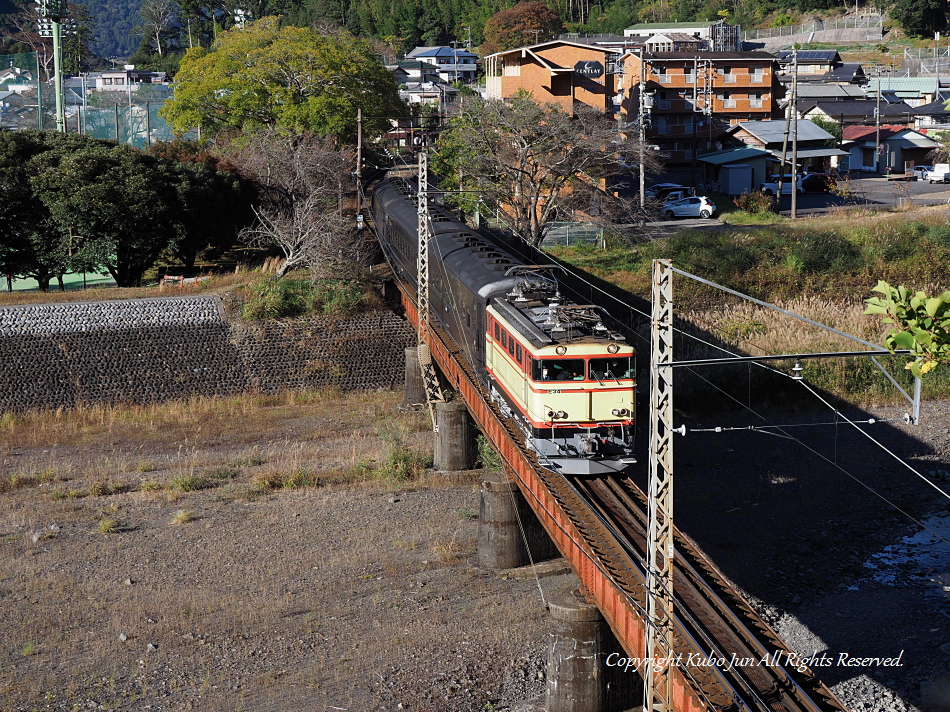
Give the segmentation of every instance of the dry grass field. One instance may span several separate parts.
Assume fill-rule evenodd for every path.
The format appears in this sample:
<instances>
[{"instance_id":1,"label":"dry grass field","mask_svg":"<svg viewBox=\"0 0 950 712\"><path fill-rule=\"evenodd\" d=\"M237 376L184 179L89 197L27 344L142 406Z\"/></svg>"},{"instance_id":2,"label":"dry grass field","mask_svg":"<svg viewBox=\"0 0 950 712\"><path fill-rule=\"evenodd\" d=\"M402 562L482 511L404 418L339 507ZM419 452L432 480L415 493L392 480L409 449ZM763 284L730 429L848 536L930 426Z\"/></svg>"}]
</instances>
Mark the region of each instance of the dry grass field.
<instances>
[{"instance_id":1,"label":"dry grass field","mask_svg":"<svg viewBox=\"0 0 950 712\"><path fill-rule=\"evenodd\" d=\"M321 393L272 397L250 396L5 417L0 422L0 683L0 709L223 710L349 709L481 710L538 694L544 685L539 673L546 632L545 612L534 581L511 580L474 567L478 504L478 473L449 478L424 472L431 441L427 414L398 410L399 393ZM566 576L543 580L546 587L566 585Z\"/></svg>"}]
</instances>

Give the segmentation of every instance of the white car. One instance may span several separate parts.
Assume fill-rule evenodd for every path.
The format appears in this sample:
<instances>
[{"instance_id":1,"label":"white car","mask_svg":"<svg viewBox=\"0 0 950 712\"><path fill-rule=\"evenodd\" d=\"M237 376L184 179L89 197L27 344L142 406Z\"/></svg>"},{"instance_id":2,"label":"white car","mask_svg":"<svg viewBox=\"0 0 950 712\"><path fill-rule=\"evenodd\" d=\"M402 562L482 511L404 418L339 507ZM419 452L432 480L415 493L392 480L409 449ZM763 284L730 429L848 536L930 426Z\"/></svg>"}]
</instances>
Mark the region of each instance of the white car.
<instances>
[{"instance_id":1,"label":"white car","mask_svg":"<svg viewBox=\"0 0 950 712\"><path fill-rule=\"evenodd\" d=\"M935 182L945 183L950 182L950 164L937 164L926 174L925 178L931 184Z\"/></svg>"},{"instance_id":2,"label":"white car","mask_svg":"<svg viewBox=\"0 0 950 712\"><path fill-rule=\"evenodd\" d=\"M674 189L685 188L681 184L673 183L660 183L646 188L645 192L645 196L652 199L660 197L661 193L670 189Z\"/></svg>"},{"instance_id":3,"label":"white car","mask_svg":"<svg viewBox=\"0 0 950 712\"><path fill-rule=\"evenodd\" d=\"M803 192L801 185L802 175L797 176L797 181L791 174L782 175L782 195L791 195L794 183L796 191L800 194ZM776 195L778 192L778 176L773 176L770 180L761 184L760 191L767 195Z\"/></svg>"},{"instance_id":4,"label":"white car","mask_svg":"<svg viewBox=\"0 0 950 712\"><path fill-rule=\"evenodd\" d=\"M664 204L662 210L664 217L668 219L673 219L677 217L687 217L710 218L717 212L717 207L710 199L704 196L698 196L694 197L689 197Z\"/></svg>"},{"instance_id":5,"label":"white car","mask_svg":"<svg viewBox=\"0 0 950 712\"><path fill-rule=\"evenodd\" d=\"M912 173L916 180L927 180L927 174L933 171L933 166L925 165L919 166L914 166Z\"/></svg>"}]
</instances>

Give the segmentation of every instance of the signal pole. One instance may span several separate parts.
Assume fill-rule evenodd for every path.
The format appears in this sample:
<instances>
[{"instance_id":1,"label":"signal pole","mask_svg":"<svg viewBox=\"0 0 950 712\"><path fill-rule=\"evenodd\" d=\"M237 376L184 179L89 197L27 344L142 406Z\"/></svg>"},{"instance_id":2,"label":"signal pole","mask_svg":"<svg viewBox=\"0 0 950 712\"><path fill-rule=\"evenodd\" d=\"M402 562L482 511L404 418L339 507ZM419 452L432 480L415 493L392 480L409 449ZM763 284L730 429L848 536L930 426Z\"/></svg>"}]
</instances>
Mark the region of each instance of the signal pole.
<instances>
[{"instance_id":1,"label":"signal pole","mask_svg":"<svg viewBox=\"0 0 950 712\"><path fill-rule=\"evenodd\" d=\"M435 413L435 403L444 402L445 398L438 381L435 365L432 360L429 343L429 264L429 241L432 236L429 212L427 147L421 147L418 156L417 225L418 248L417 261L418 352L418 356L434 433L439 431Z\"/></svg>"},{"instance_id":2,"label":"signal pole","mask_svg":"<svg viewBox=\"0 0 950 712\"><path fill-rule=\"evenodd\" d=\"M673 574L674 552L673 519L673 372L667 365L673 362L673 339L672 264L670 259L653 260L652 287L650 392L650 426L648 522L646 591L647 605L646 657L649 661L645 671L645 697L644 712L673 712Z\"/></svg>"}]
</instances>

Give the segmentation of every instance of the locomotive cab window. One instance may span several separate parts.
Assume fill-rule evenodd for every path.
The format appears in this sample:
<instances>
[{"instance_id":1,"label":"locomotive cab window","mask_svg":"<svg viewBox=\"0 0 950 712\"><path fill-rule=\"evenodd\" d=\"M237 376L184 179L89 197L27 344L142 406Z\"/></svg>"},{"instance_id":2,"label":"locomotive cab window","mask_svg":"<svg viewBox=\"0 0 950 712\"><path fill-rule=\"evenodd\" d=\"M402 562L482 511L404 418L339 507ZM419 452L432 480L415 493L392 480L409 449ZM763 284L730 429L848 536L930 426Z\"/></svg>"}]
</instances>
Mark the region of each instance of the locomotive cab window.
<instances>
[{"instance_id":1,"label":"locomotive cab window","mask_svg":"<svg viewBox=\"0 0 950 712\"><path fill-rule=\"evenodd\" d=\"M634 367L632 358L628 357L618 357L616 358L595 358L590 360L590 379L601 381L609 379L630 379L634 378Z\"/></svg>"},{"instance_id":2,"label":"locomotive cab window","mask_svg":"<svg viewBox=\"0 0 950 712\"><path fill-rule=\"evenodd\" d=\"M581 359L562 359L550 360L533 360L533 380L538 381L565 381L584 380L586 369L585 361Z\"/></svg>"}]
</instances>

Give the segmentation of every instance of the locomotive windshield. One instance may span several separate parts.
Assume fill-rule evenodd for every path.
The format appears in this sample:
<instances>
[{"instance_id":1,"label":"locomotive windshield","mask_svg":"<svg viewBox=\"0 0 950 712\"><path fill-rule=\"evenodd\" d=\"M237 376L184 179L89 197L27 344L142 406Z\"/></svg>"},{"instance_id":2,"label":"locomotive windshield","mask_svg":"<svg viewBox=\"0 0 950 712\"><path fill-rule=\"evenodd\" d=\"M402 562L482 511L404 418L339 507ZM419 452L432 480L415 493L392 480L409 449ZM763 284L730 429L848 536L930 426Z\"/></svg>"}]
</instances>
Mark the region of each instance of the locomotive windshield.
<instances>
[{"instance_id":1,"label":"locomotive windshield","mask_svg":"<svg viewBox=\"0 0 950 712\"><path fill-rule=\"evenodd\" d=\"M533 377L535 381L563 381L584 380L586 368L584 359L548 359L534 361Z\"/></svg>"},{"instance_id":2,"label":"locomotive windshield","mask_svg":"<svg viewBox=\"0 0 950 712\"><path fill-rule=\"evenodd\" d=\"M632 358L628 357L616 357L614 358L595 358L590 360L590 379L601 381L609 379L630 379L634 378L634 367Z\"/></svg>"}]
</instances>

